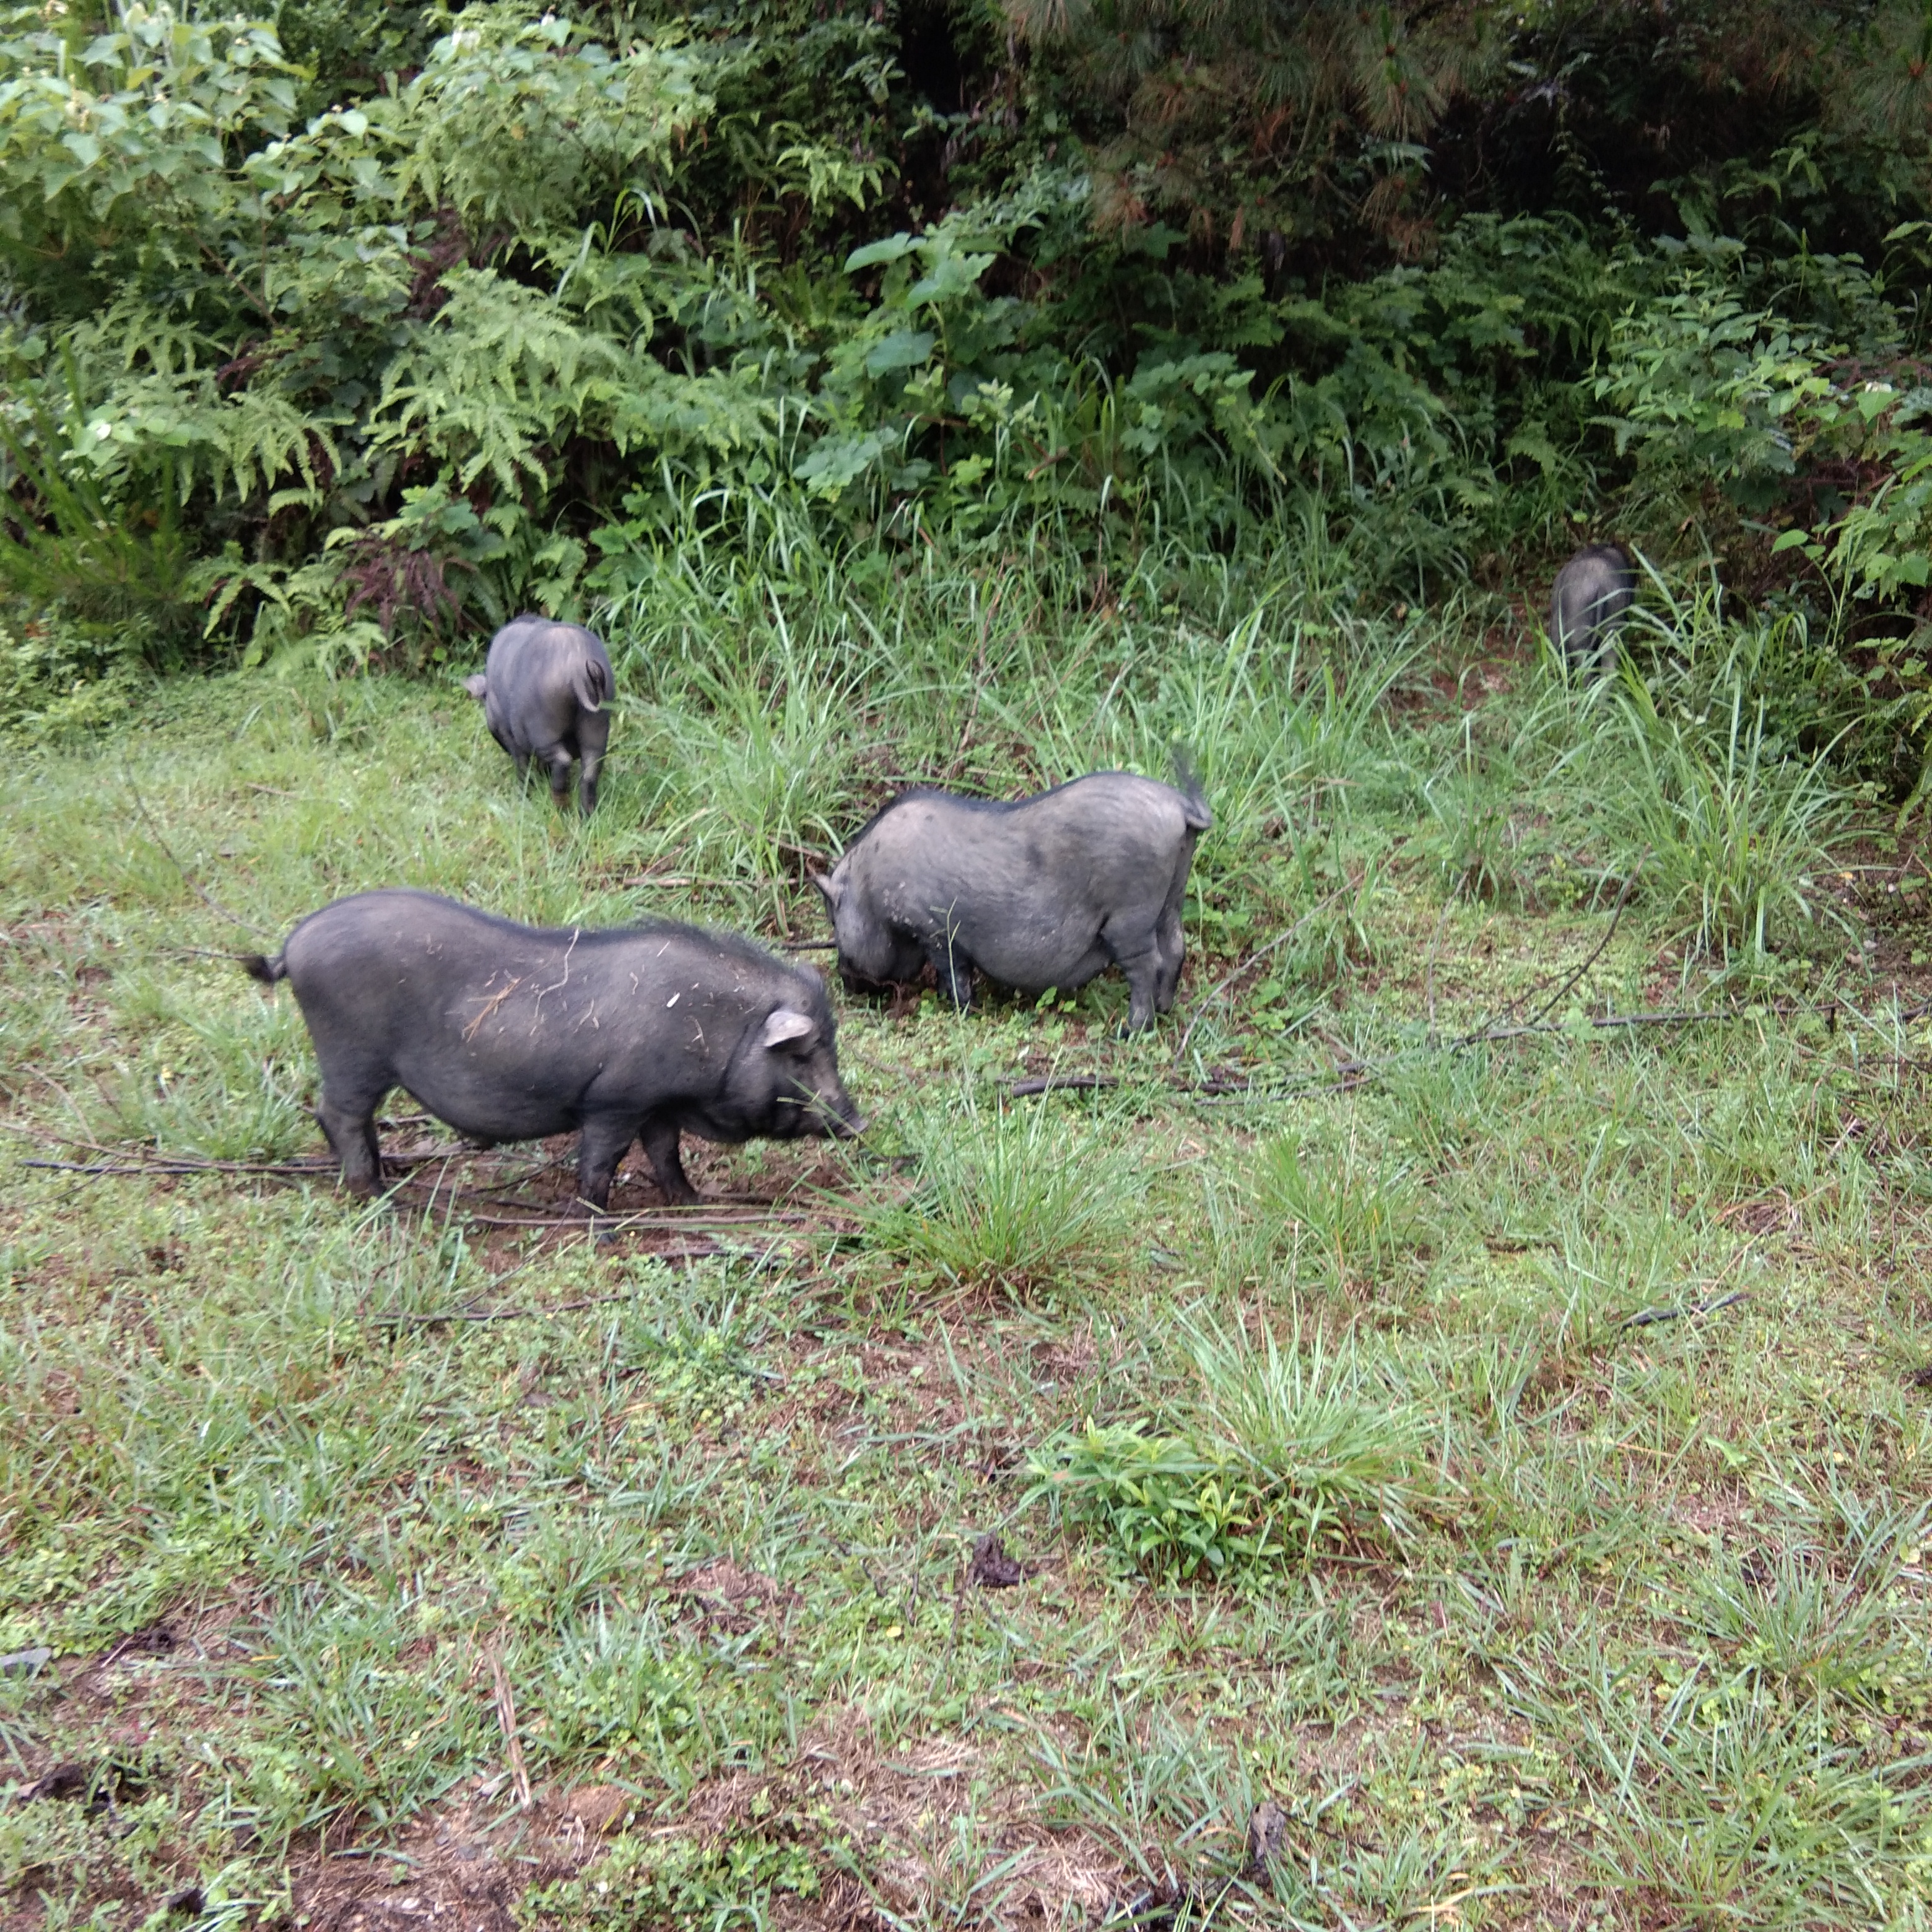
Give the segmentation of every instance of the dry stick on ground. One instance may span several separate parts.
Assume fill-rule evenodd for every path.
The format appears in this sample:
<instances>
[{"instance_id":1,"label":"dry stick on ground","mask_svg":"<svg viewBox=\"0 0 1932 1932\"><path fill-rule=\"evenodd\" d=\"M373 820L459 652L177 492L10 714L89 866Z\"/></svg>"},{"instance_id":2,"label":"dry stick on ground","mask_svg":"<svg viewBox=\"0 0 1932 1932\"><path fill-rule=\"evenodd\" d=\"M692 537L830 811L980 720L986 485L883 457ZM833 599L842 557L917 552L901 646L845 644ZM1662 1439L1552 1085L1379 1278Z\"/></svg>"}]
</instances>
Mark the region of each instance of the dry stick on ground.
<instances>
[{"instance_id":1,"label":"dry stick on ground","mask_svg":"<svg viewBox=\"0 0 1932 1932\"><path fill-rule=\"evenodd\" d=\"M504 1740L507 1762L520 1810L527 1813L534 1808L532 1790L518 1734L516 1712L511 1688L502 1663L498 1644L493 1640L485 1652L492 1681L496 1714Z\"/></svg>"},{"instance_id":2,"label":"dry stick on ground","mask_svg":"<svg viewBox=\"0 0 1932 1932\"><path fill-rule=\"evenodd\" d=\"M1007 1088L1010 1098L1030 1097L1066 1090L1084 1090L1116 1088L1124 1084L1124 1076L1088 1075L1048 1075L1016 1081ZM1172 1093L1214 1095L1248 1092L1247 1082L1212 1079L1196 1082L1168 1081L1160 1083Z\"/></svg>"},{"instance_id":3,"label":"dry stick on ground","mask_svg":"<svg viewBox=\"0 0 1932 1932\"><path fill-rule=\"evenodd\" d=\"M1748 1291L1738 1289L1719 1298L1687 1306L1659 1308L1642 1310L1627 1318L1621 1325L1626 1328L1652 1325L1694 1315L1708 1315L1747 1300Z\"/></svg>"},{"instance_id":4,"label":"dry stick on ground","mask_svg":"<svg viewBox=\"0 0 1932 1932\"><path fill-rule=\"evenodd\" d=\"M1583 978L1604 951L1615 933L1642 870L1642 860L1627 878L1615 904L1609 926L1580 964L1562 981L1556 991L1528 1017L1529 1025L1540 1021ZM1496 1010L1478 1028L1450 1043L1449 1051L1454 1052L1487 1040L1510 1036L1498 1034L1494 1030L1504 1017L1520 1006L1540 988L1532 988ZM1432 1040L1433 1033L1433 1011L1432 1004L1430 1021Z\"/></svg>"},{"instance_id":5,"label":"dry stick on ground","mask_svg":"<svg viewBox=\"0 0 1932 1932\"><path fill-rule=\"evenodd\" d=\"M32 1159L22 1163L24 1166L96 1176L131 1175L145 1174L186 1176L201 1174L325 1178L338 1172L338 1163L332 1159L318 1162L222 1162L184 1156L160 1156L152 1160L85 1163ZM384 1155L387 1165L416 1168L475 1155L466 1150L455 1153L441 1150L427 1154ZM64 1143L112 1155L122 1151L81 1142Z\"/></svg>"},{"instance_id":6,"label":"dry stick on ground","mask_svg":"<svg viewBox=\"0 0 1932 1932\"><path fill-rule=\"evenodd\" d=\"M211 910L260 940L267 944L268 936L258 927L222 904L203 889L178 857L151 817L124 757L123 765L124 778L138 813L152 838L189 889Z\"/></svg>"},{"instance_id":7,"label":"dry stick on ground","mask_svg":"<svg viewBox=\"0 0 1932 1932\"><path fill-rule=\"evenodd\" d=\"M1692 1008L1654 1010L1591 1017L1586 1022L1591 1030L1610 1031L1654 1026L1682 1025L1743 1019L1756 1013L1772 1018L1852 1011L1840 1000L1824 1003L1784 1002L1749 1007ZM1388 1070L1388 1064L1343 1059L1334 1075L1291 1081L1280 1086L1259 1089L1238 1082L1211 1082L1176 1088L1178 1090L1200 1094L1210 1103L1220 1100L1264 1101L1287 1099L1310 1093L1346 1090ZM1455 1054L1473 1046L1526 1037L1559 1035L1568 1030L1559 1023L1540 1022L1487 1028L1448 1042L1439 1050ZM1061 1086L1107 1087L1120 1084L1116 1076L1048 1076L1016 1084L1011 1090L1016 1096L1048 1092ZM1932 1012L1932 1000L1900 1012L1897 1021L1902 1024ZM1898 1064L1932 1072L1932 1062L1906 1059ZM1555 995L1560 998L1588 967L1588 962ZM1413 1058L1415 1048L1396 1058Z\"/></svg>"},{"instance_id":8,"label":"dry stick on ground","mask_svg":"<svg viewBox=\"0 0 1932 1932\"><path fill-rule=\"evenodd\" d=\"M1425 1000L1426 1017L1426 1042L1433 1046L1436 1035L1436 1016L1435 983L1436 959L1446 922L1456 901L1453 896L1444 902L1432 939L1427 960L1425 983Z\"/></svg>"},{"instance_id":9,"label":"dry stick on ground","mask_svg":"<svg viewBox=\"0 0 1932 1932\"><path fill-rule=\"evenodd\" d=\"M1252 955L1203 995L1170 1064L1178 1064L1207 1003L1295 933L1304 922L1348 888L1346 884L1312 907L1286 932ZM1624 883L1608 927L1580 966L1569 975L1537 1011L1537 1017L1547 1012L1586 974L1612 938L1638 875L1635 869ZM1530 1024L1502 1030L1492 1023L1532 995L1527 992L1498 1010L1485 1028L1448 1043L1447 1051L1455 1053L1484 1042L1562 1030L1561 1027ZM1045 1093L1061 1087L1097 1088L1118 1085L1118 1078L1110 1076L1048 1076L1016 1083L1010 1090L1015 1097ZM1298 1084L1286 1091L1314 1090L1331 1084L1344 1088L1357 1085L1377 1070L1372 1063L1354 1060L1344 1052L1337 1063L1337 1079L1310 1086ZM1592 1022L1593 1026L1660 1023L1666 1020L1720 1016L1687 1013L1680 1015L1642 1015ZM1250 1091L1233 1083L1210 1081L1187 1089L1209 1096ZM1429 1045L1434 1046L1433 943L1429 964ZM1446 904L1437 928L1437 940L1450 908Z\"/></svg>"},{"instance_id":10,"label":"dry stick on ground","mask_svg":"<svg viewBox=\"0 0 1932 1932\"><path fill-rule=\"evenodd\" d=\"M148 1174L188 1177L199 1174L326 1179L338 1172L335 1162L224 1162L180 1157L83 1163L44 1160L26 1160L24 1167L70 1173L88 1178L132 1177ZM728 1200L684 1206L671 1204L622 1216L610 1224L626 1227L652 1226L706 1232L781 1222L808 1228L823 1224L825 1217L800 1210L753 1201L737 1203ZM486 1150L445 1149L424 1154L384 1155L385 1164L418 1168L466 1158L499 1159ZM588 1225L588 1219L605 1219L608 1210L593 1210L591 1216L534 1216L526 1225L566 1227ZM454 1190L458 1198L482 1198L511 1207L532 1204L465 1186ZM112 1155L121 1150L76 1140L65 1144ZM389 1192L394 1196L415 1184L414 1176L404 1176ZM557 1164L545 1160L524 1177L530 1179ZM430 1189L431 1198L442 1190L440 1178Z\"/></svg>"},{"instance_id":11,"label":"dry stick on ground","mask_svg":"<svg viewBox=\"0 0 1932 1932\"><path fill-rule=\"evenodd\" d=\"M478 1323L554 1316L631 1300L632 1296L613 1294L582 1298L561 1304L484 1310L466 1309L421 1314L401 1311L386 1311L368 1317L371 1326L401 1328L446 1325L461 1322ZM511 1270L500 1280L518 1270Z\"/></svg>"}]
</instances>

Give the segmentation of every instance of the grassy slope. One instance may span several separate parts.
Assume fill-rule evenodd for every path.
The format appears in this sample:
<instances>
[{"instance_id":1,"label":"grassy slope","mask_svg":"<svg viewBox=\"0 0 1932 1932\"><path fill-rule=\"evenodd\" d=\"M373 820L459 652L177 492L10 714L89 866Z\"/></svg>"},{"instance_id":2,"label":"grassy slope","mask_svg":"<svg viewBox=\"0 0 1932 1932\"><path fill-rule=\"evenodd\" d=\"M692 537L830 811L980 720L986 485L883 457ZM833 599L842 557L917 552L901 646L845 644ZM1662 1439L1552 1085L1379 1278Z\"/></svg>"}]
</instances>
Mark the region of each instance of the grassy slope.
<instances>
[{"instance_id":1,"label":"grassy slope","mask_svg":"<svg viewBox=\"0 0 1932 1932\"><path fill-rule=\"evenodd\" d=\"M638 628L605 805L586 830L524 798L460 696L400 685L183 684L114 741L18 768L2 807L0 1652L50 1646L54 1663L0 1676L1 1774L17 1787L72 1762L86 1787L0 1809L0 1912L9 1924L130 1926L191 1884L171 1923L460 1908L465 1924L704 1923L728 1904L776 1923L1056 1924L1136 1899L1204 1905L1238 1869L1255 1806L1283 1808L1274 1896L1238 1886L1224 1913L1324 1924L1920 1923L1932 1891L1927 1601L1928 1328L1918 1074L1904 1030L1797 1016L1605 1034L1582 1018L1681 998L1657 896L1639 896L1551 1033L1450 1053L1440 1046L1580 964L1607 924L1593 872L1629 862L1605 720L1520 664L1466 674L1442 638L1298 626L1287 608L1044 620L1019 599L901 605L897 637L806 599ZM25 1161L114 1148L248 1161L314 1154L300 1016L218 956L344 890L408 880L535 920L613 921L647 909L819 937L803 872L898 775L938 772L1002 791L1114 760L1153 768L1174 734L1200 752L1220 819L1201 856L1180 1005L1154 1039L1120 1042L1117 979L1045 1012L845 1005L848 1084L879 1124L850 1165L820 1149L712 1150L693 1170L709 1189L786 1203L791 1220L639 1231L610 1246L476 1219L568 1190L540 1149L422 1171L494 1192L368 1211L313 1180L61 1173ZM998 1592L967 1580L974 1538L996 1529L1029 1574ZM1119 1084L1003 1104L1000 1082L1058 1066ZM1131 1423L1157 1445L1169 1519L1136 1502ZM440 1144L398 1095L390 1146ZM1216 981L1291 925L1292 937L1210 998ZM1230 1562L1186 1576L1187 1533ZM516 1808L507 1719L536 1798Z\"/></svg>"}]
</instances>

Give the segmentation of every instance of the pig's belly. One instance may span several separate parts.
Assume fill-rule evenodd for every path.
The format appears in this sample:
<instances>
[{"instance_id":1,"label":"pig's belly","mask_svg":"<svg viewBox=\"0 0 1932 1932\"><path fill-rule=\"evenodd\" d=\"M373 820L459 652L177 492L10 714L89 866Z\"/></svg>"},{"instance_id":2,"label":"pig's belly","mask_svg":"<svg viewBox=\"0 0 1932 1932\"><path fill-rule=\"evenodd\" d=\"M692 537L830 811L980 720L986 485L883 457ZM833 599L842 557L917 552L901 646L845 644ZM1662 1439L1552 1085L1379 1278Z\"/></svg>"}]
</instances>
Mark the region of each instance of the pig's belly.
<instances>
[{"instance_id":1,"label":"pig's belly","mask_svg":"<svg viewBox=\"0 0 1932 1932\"><path fill-rule=\"evenodd\" d=\"M581 1128L584 1115L584 1096L578 1090L520 1080L505 1073L433 1060L407 1060L398 1070L399 1083L430 1113L470 1138L491 1142L536 1139Z\"/></svg>"},{"instance_id":2,"label":"pig's belly","mask_svg":"<svg viewBox=\"0 0 1932 1932\"><path fill-rule=\"evenodd\" d=\"M970 956L991 977L1022 992L1037 994L1050 986L1064 991L1073 991L1098 975L1112 963L1110 954L1102 945L1077 939L1064 947L1053 950L1027 948L1005 952L996 944Z\"/></svg>"}]
</instances>

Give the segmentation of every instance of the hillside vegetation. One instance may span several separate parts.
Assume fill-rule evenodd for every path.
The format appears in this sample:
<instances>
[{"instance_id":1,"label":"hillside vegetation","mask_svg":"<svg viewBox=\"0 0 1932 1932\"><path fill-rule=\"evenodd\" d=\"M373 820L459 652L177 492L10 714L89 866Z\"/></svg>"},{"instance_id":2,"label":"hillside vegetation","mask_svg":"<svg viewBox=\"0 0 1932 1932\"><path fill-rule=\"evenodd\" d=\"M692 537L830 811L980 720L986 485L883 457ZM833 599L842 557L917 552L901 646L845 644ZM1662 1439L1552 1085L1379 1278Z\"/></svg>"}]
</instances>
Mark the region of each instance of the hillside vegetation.
<instances>
[{"instance_id":1,"label":"hillside vegetation","mask_svg":"<svg viewBox=\"0 0 1932 1932\"><path fill-rule=\"evenodd\" d=\"M1932 1060L1932 870L1923 857L1928 539L1924 25L1901 7L911 4L775 0L572 10L290 0L272 22L152 9L9 8L0 19L0 717L12 760L0 844L0 1922L31 1932L809 1926L1922 1927L1932 1910L1932 1328L1923 1078ZM1122 980L953 1014L928 986L833 997L862 1141L686 1149L701 1206L667 1210L633 1155L602 1240L576 1217L569 1139L479 1151L392 1094L382 1132L402 1184L373 1206L334 1188L300 1012L236 965L331 897L402 883L560 925L686 916L831 963L811 875L904 782L1010 797L1099 767L1162 773L1182 746L1215 811L1195 861L1175 1011L1129 1037ZM587 820L520 787L459 682L501 616L531 605L597 626L620 686L602 802ZM1586 537L1630 544L1642 583L1613 676L1574 676L1540 634L1553 568Z\"/></svg>"}]
</instances>

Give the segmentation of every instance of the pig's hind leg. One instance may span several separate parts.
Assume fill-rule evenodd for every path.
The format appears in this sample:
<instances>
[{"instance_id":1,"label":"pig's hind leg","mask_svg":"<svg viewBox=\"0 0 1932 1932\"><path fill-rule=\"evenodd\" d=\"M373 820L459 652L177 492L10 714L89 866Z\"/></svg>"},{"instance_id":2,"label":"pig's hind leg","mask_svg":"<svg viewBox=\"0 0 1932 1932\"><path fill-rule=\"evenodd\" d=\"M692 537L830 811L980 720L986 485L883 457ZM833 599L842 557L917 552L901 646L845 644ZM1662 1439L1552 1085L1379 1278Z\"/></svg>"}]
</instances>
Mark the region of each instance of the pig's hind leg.
<instances>
[{"instance_id":1,"label":"pig's hind leg","mask_svg":"<svg viewBox=\"0 0 1932 1932\"><path fill-rule=\"evenodd\" d=\"M1126 1030L1135 1032L1150 1026L1157 1006L1164 961L1156 922L1136 920L1132 922L1111 919L1102 932L1102 940L1114 963L1121 968L1129 982L1130 1000Z\"/></svg>"},{"instance_id":2,"label":"pig's hind leg","mask_svg":"<svg viewBox=\"0 0 1932 1932\"><path fill-rule=\"evenodd\" d=\"M566 742L555 745L538 754L548 768L550 788L554 806L560 810L567 809L573 753L572 747Z\"/></svg>"},{"instance_id":3,"label":"pig's hind leg","mask_svg":"<svg viewBox=\"0 0 1932 1932\"><path fill-rule=\"evenodd\" d=\"M340 1165L342 1184L353 1193L368 1198L380 1191L382 1178L380 1144L374 1121L374 1112L382 1096L382 1090L345 1102L338 1099L326 1082L314 1114Z\"/></svg>"},{"instance_id":4,"label":"pig's hind leg","mask_svg":"<svg viewBox=\"0 0 1932 1932\"><path fill-rule=\"evenodd\" d=\"M1160 960L1153 997L1155 1011L1164 1014L1172 1009L1186 954L1183 917L1188 868L1185 860L1178 870L1156 926L1155 937Z\"/></svg>"},{"instance_id":5,"label":"pig's hind leg","mask_svg":"<svg viewBox=\"0 0 1932 1932\"><path fill-rule=\"evenodd\" d=\"M601 711L580 712L577 736L580 766L579 779L579 802L581 812L586 816L593 812L597 803L599 772L609 739L608 713Z\"/></svg>"}]
</instances>

